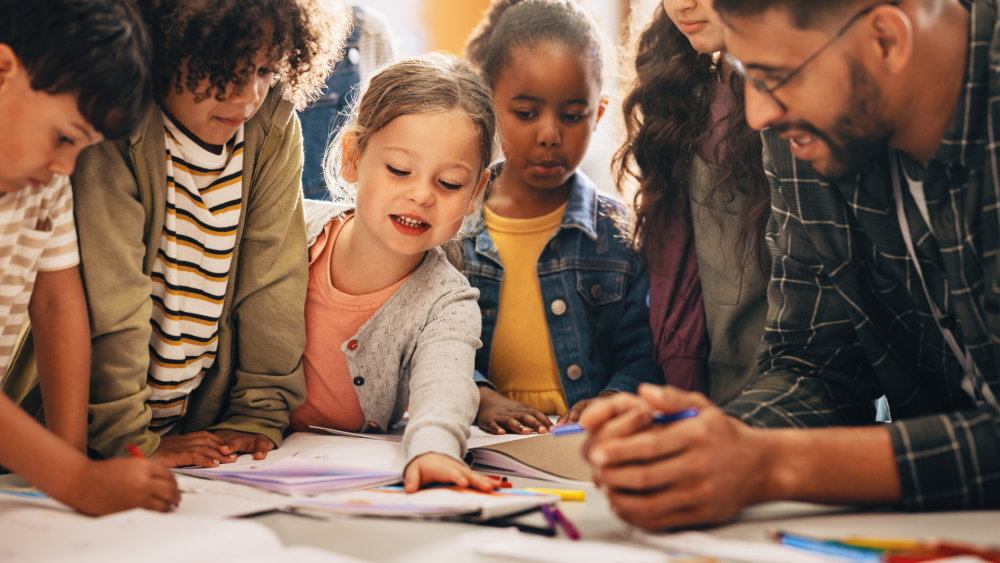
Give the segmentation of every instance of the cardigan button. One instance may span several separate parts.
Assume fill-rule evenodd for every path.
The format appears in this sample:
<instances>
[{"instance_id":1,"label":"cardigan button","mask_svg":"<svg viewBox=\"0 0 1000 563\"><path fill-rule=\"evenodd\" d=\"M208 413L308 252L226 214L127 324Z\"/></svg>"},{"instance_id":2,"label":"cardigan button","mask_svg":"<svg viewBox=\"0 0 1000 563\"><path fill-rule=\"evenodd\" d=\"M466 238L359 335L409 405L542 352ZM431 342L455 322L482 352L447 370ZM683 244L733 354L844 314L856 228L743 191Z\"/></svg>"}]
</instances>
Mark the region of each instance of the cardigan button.
<instances>
[{"instance_id":1,"label":"cardigan button","mask_svg":"<svg viewBox=\"0 0 1000 563\"><path fill-rule=\"evenodd\" d=\"M567 308L565 301L558 299L552 302L550 307L553 314L560 316L566 312Z\"/></svg>"},{"instance_id":2,"label":"cardigan button","mask_svg":"<svg viewBox=\"0 0 1000 563\"><path fill-rule=\"evenodd\" d=\"M365 382L364 378L359 376L353 379L353 381L354 385L358 386L362 386Z\"/></svg>"},{"instance_id":3,"label":"cardigan button","mask_svg":"<svg viewBox=\"0 0 1000 563\"><path fill-rule=\"evenodd\" d=\"M357 349L358 347L358 342L355 340L350 340L347 346L348 350L352 351Z\"/></svg>"},{"instance_id":4,"label":"cardigan button","mask_svg":"<svg viewBox=\"0 0 1000 563\"><path fill-rule=\"evenodd\" d=\"M582 369L579 365L573 364L567 370L567 377L572 380L578 380L582 375Z\"/></svg>"}]
</instances>

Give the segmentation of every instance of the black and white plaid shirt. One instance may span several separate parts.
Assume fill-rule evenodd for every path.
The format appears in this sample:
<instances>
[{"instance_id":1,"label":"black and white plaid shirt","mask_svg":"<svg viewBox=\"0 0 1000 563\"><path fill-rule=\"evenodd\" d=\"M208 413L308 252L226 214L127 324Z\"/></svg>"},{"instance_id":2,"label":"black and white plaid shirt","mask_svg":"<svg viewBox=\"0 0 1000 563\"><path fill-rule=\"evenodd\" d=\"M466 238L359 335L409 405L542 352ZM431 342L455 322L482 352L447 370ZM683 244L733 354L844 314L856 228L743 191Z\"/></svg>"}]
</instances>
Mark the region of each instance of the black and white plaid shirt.
<instances>
[{"instance_id":1,"label":"black and white plaid shirt","mask_svg":"<svg viewBox=\"0 0 1000 563\"><path fill-rule=\"evenodd\" d=\"M812 427L874 423L873 399L886 394L894 422L890 426L905 507L915 509L1000 507L1000 408L976 405L960 386L963 372L936 323L904 243L896 213L887 154L880 156L853 181L835 184L820 179L810 164L793 158L786 142L767 130L765 137L765 168L772 184L772 218L767 234L774 265L769 290L770 309L759 355L761 371L747 391L725 407L727 412L754 426ZM992 393L1000 398L1000 276L997 271L1000 248L1000 28L997 24L997 0L975 0L966 4L971 14L968 58L961 99L940 147L924 172L924 188L931 224L929 229L908 191L904 187L904 204L912 236L930 291L959 343L967 346Z\"/></svg>"}]
</instances>

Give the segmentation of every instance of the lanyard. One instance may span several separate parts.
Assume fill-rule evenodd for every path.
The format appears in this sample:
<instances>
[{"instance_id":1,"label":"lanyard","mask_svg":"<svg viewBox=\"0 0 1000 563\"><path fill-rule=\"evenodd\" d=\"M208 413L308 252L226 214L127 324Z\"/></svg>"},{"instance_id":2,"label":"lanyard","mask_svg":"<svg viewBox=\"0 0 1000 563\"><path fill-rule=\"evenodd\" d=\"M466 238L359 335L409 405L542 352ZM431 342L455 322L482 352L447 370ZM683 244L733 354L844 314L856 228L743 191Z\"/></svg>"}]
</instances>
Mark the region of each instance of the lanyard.
<instances>
[{"instance_id":1,"label":"lanyard","mask_svg":"<svg viewBox=\"0 0 1000 563\"><path fill-rule=\"evenodd\" d=\"M936 323L946 341L962 367L964 375L961 385L962 389L980 406L985 402L995 406L997 402L991 390L982 377L968 349L960 347L950 329L942 325L941 320L944 316L929 292L919 261L915 252L910 231L904 209L899 169L901 164L898 159L898 154L894 149L890 149L890 164L894 195L898 219L909 256L916 270Z\"/></svg>"}]
</instances>

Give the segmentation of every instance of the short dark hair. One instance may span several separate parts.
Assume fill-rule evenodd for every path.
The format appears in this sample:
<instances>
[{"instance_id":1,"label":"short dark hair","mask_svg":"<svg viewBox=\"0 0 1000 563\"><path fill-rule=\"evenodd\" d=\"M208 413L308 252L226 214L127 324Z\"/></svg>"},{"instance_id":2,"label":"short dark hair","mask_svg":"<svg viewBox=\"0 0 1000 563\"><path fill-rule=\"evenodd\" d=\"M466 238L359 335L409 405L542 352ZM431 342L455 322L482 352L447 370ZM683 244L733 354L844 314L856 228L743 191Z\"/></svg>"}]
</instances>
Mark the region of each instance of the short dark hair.
<instances>
[{"instance_id":1,"label":"short dark hair","mask_svg":"<svg viewBox=\"0 0 1000 563\"><path fill-rule=\"evenodd\" d=\"M474 63L493 86L509 61L510 53L515 47L532 46L549 41L558 42L590 57L593 62L599 84L603 84L604 64L604 41L598 24L594 17L574 0L494 0L481 21L464 46L464 56Z\"/></svg>"},{"instance_id":2,"label":"short dark hair","mask_svg":"<svg viewBox=\"0 0 1000 563\"><path fill-rule=\"evenodd\" d=\"M10 46L30 76L32 89L52 94L77 93L80 114L107 139L128 136L138 125L151 96L149 73L150 41L139 14L129 0L0 0L0 43Z\"/></svg>"},{"instance_id":3,"label":"short dark hair","mask_svg":"<svg viewBox=\"0 0 1000 563\"><path fill-rule=\"evenodd\" d=\"M839 13L863 2L859 0L714 0L714 9L720 13L724 18L730 15L741 16L756 16L772 9L781 9L787 11L796 27L803 29L809 29L817 26L824 18L832 13Z\"/></svg>"},{"instance_id":4,"label":"short dark hair","mask_svg":"<svg viewBox=\"0 0 1000 563\"><path fill-rule=\"evenodd\" d=\"M162 96L174 88L179 94L186 89L196 94L198 101L213 96L222 101L229 83L241 86L249 81L248 68L253 65L257 52L266 45L277 64L274 69L284 97L301 109L320 95L327 78L342 55L344 43L350 31L352 18L348 6L336 0L137 0L138 5L149 28L154 45L153 70L156 93ZM201 81L207 79L209 84L203 92L197 90ZM264 21L274 29L269 36L265 36ZM187 81L182 81L182 63L187 65Z\"/></svg>"}]
</instances>

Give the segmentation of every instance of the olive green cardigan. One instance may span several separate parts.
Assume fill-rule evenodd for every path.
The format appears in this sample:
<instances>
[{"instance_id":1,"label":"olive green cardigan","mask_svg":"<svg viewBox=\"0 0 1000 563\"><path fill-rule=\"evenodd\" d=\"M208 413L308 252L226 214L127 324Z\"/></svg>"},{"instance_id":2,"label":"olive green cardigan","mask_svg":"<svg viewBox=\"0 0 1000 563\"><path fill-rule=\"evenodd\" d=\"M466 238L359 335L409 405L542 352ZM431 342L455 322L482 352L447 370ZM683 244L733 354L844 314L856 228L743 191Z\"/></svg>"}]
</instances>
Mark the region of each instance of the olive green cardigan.
<instances>
[{"instance_id":1,"label":"olive green cardigan","mask_svg":"<svg viewBox=\"0 0 1000 563\"><path fill-rule=\"evenodd\" d=\"M178 425L181 432L224 429L263 434L279 446L291 412L305 400L305 383L300 359L305 345L304 308L307 284L307 250L301 198L302 140L300 125L291 104L272 89L256 115L245 124L242 208L220 322L216 362L191 396L186 414ZM147 454L157 449L161 437L148 430L152 410L144 404L151 392L146 383L151 327L151 270L156 256L166 213L165 135L160 111L155 105L149 109L139 132L129 140L102 143L82 152L72 177L84 283L90 311L92 342L89 447L105 458L125 454L128 443L135 443Z\"/></svg>"}]
</instances>

